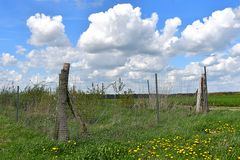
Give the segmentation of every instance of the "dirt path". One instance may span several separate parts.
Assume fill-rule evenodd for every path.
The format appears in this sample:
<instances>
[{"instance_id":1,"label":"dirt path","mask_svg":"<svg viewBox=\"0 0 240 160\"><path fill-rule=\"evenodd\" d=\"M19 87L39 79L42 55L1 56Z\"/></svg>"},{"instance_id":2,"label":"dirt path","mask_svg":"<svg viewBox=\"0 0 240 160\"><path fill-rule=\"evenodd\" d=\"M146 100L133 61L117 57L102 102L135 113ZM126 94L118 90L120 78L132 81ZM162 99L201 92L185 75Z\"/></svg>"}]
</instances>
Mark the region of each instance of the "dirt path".
<instances>
[{"instance_id":1,"label":"dirt path","mask_svg":"<svg viewBox=\"0 0 240 160\"><path fill-rule=\"evenodd\" d=\"M218 107L214 106L209 108L211 109L209 110L223 110L236 111L240 111L240 107L223 107L225 106Z\"/></svg>"}]
</instances>

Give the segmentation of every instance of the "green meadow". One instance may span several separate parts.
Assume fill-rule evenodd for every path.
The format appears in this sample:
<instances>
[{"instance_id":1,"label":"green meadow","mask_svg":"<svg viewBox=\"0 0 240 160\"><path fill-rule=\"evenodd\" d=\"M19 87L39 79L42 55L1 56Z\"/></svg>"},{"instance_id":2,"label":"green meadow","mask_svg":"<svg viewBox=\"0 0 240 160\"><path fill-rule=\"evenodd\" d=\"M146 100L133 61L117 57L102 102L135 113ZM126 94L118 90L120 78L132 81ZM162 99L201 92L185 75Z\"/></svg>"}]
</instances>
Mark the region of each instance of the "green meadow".
<instances>
[{"instance_id":1,"label":"green meadow","mask_svg":"<svg viewBox=\"0 0 240 160\"><path fill-rule=\"evenodd\" d=\"M82 115L87 125L88 133L81 133L81 128L70 112L68 114L69 118L68 123L70 138L68 142L58 142L53 139L54 132L56 96L40 89L28 90L20 95L21 100L19 122L16 122L15 115L16 117L14 95L10 93L1 93L1 101L2 103L0 111L0 159L26 160L27 159L57 159L61 160L82 159L104 160L119 159L133 160L154 159L211 159L218 160L240 159L240 111L220 110L212 110L208 113L204 114L196 114L193 107L181 107L180 102L174 103L169 100L167 107L162 107L160 113L160 120L157 124L156 112L153 108L148 107L149 103L148 99L133 99L129 96L122 97L114 100L110 99L103 99L98 95L91 96L81 93L72 94L74 104ZM209 104L216 104L213 106L238 106L239 100L239 94L214 94L209 96ZM182 103L183 106L194 106L188 98L184 97L178 96L178 100L185 98L187 103Z\"/></svg>"}]
</instances>

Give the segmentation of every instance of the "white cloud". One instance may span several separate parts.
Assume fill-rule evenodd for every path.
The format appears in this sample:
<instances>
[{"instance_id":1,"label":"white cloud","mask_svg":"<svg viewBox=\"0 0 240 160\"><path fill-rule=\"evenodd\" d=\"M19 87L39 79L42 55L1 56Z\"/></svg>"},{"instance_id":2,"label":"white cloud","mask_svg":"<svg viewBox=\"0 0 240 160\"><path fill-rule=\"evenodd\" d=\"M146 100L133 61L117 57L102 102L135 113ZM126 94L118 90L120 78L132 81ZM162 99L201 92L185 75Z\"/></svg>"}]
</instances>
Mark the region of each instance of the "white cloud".
<instances>
[{"instance_id":1,"label":"white cloud","mask_svg":"<svg viewBox=\"0 0 240 160\"><path fill-rule=\"evenodd\" d=\"M25 54L26 50L23 46L19 45L17 45L16 48L16 53L21 55Z\"/></svg>"},{"instance_id":2,"label":"white cloud","mask_svg":"<svg viewBox=\"0 0 240 160\"><path fill-rule=\"evenodd\" d=\"M91 68L110 69L117 67L122 66L124 65L127 59L126 55L121 54L123 53L117 52L114 52L112 53L93 54L86 54L85 56L88 63Z\"/></svg>"},{"instance_id":3,"label":"white cloud","mask_svg":"<svg viewBox=\"0 0 240 160\"><path fill-rule=\"evenodd\" d=\"M137 55L129 58L125 65L129 70L136 71L146 71L150 72L154 71L158 71L164 68L166 64L167 61L165 57L156 56L146 55Z\"/></svg>"},{"instance_id":4,"label":"white cloud","mask_svg":"<svg viewBox=\"0 0 240 160\"><path fill-rule=\"evenodd\" d=\"M18 73L14 70L8 70L6 69L2 70L1 68L0 73L1 75L0 80L1 82L0 87L2 87L6 85L10 85L8 84L14 82L16 83L18 82L22 79L22 75L19 73Z\"/></svg>"},{"instance_id":5,"label":"white cloud","mask_svg":"<svg viewBox=\"0 0 240 160\"><path fill-rule=\"evenodd\" d=\"M164 29L163 29L162 33L163 33L160 37L160 41L161 43L159 44L163 44L163 49L166 53L166 51L170 52L174 52L172 50L172 48L176 41L178 41L178 37L174 36L174 34L178 31L177 27L181 25L181 21L178 17L174 17L176 18L168 19L166 20Z\"/></svg>"},{"instance_id":6,"label":"white cloud","mask_svg":"<svg viewBox=\"0 0 240 160\"><path fill-rule=\"evenodd\" d=\"M203 60L202 62L203 66L210 66L216 64L218 59L218 55L217 54L213 54Z\"/></svg>"},{"instance_id":7,"label":"white cloud","mask_svg":"<svg viewBox=\"0 0 240 160\"><path fill-rule=\"evenodd\" d=\"M27 21L27 25L29 28L32 34L29 40L28 41L31 45L38 46L68 46L71 44L70 43L66 35L65 34L65 27L62 23L62 16L52 16L54 17L47 16L43 14L38 13L33 16L29 17Z\"/></svg>"},{"instance_id":8,"label":"white cloud","mask_svg":"<svg viewBox=\"0 0 240 160\"><path fill-rule=\"evenodd\" d=\"M12 55L8 53L2 53L1 58L1 65L4 66L14 65L17 64L17 59Z\"/></svg>"},{"instance_id":9,"label":"white cloud","mask_svg":"<svg viewBox=\"0 0 240 160\"><path fill-rule=\"evenodd\" d=\"M80 37L77 46L87 52L85 56L89 66L93 71L89 76L89 78L96 77L94 70L97 70L99 77L105 76L109 78L127 76L136 77L137 73L139 76L145 74L139 72L156 71L160 71L167 63L172 51L172 46L178 39L175 35L178 26L181 25L181 21L178 17L166 20L164 28L161 31L157 30L158 15L154 12L151 17L145 19L141 18L141 11L139 7L134 8L129 4L119 4L105 12L96 13L89 16L90 26Z\"/></svg>"},{"instance_id":10,"label":"white cloud","mask_svg":"<svg viewBox=\"0 0 240 160\"><path fill-rule=\"evenodd\" d=\"M163 29L157 29L158 16L155 12L148 18L142 18L141 11L139 7L134 8L131 4L119 4L104 12L96 13L89 16L90 25L87 29L79 38L76 48L71 47L65 31L61 16L55 16L51 17L43 14L37 14L31 17L27 20L27 24L32 34L28 42L36 47L26 54L26 49L21 45L16 46L16 53L21 54L25 54L25 60L19 61L12 55L8 53L3 53L1 59L2 66L15 65L22 70L24 76L36 70L40 69L42 74L37 78L49 82L58 80L57 76L64 62L71 62L71 74L76 75L81 83L86 83L94 81L110 82L120 77L133 84L138 80L146 80L147 78L154 77L153 73L165 73L159 77L169 79L168 83L183 81L187 83L190 81L198 81L203 71L203 66L207 66L208 75L211 83L221 81L235 81L240 73L239 63L240 59L240 44L237 42L240 35L240 8L235 9L227 8L223 10L213 12L211 16L205 18L201 21L197 20L188 26L176 36L178 28L181 24L181 19L177 17L166 20ZM191 62L182 69L171 69L168 73L166 68L170 58L179 54L195 55L202 54L209 56L198 62ZM32 75L25 77L36 81L36 76ZM73 84L77 80L73 78L70 83ZM228 48L235 44L231 49Z\"/></svg>"},{"instance_id":11,"label":"white cloud","mask_svg":"<svg viewBox=\"0 0 240 160\"><path fill-rule=\"evenodd\" d=\"M111 69L106 71L104 75L109 78L114 78L123 77L124 75L122 74L126 73L126 68L124 67L116 67L118 68Z\"/></svg>"},{"instance_id":12,"label":"white cloud","mask_svg":"<svg viewBox=\"0 0 240 160\"><path fill-rule=\"evenodd\" d=\"M129 79L139 79L143 78L144 74L143 76L143 72L134 71L130 71L128 74Z\"/></svg>"},{"instance_id":13,"label":"white cloud","mask_svg":"<svg viewBox=\"0 0 240 160\"><path fill-rule=\"evenodd\" d=\"M47 47L47 48L39 50L36 49L31 51L27 54L28 61L26 63L30 64L29 65L29 67L40 68L44 68L46 72L53 71L58 71L62 66L65 62L71 63L74 65L71 67L83 68L87 68L87 64L84 58L82 53L80 51L70 47Z\"/></svg>"},{"instance_id":14,"label":"white cloud","mask_svg":"<svg viewBox=\"0 0 240 160\"><path fill-rule=\"evenodd\" d=\"M167 77L169 77L173 80L177 81L178 80L196 80L201 76L202 72L202 66L200 62L191 62L190 64L186 65L184 69L175 69L171 71L168 74L167 72Z\"/></svg>"},{"instance_id":15,"label":"white cloud","mask_svg":"<svg viewBox=\"0 0 240 160\"><path fill-rule=\"evenodd\" d=\"M88 75L89 80L90 79L94 78L102 76L101 75L101 74L98 70L94 70L93 72Z\"/></svg>"},{"instance_id":16,"label":"white cloud","mask_svg":"<svg viewBox=\"0 0 240 160\"><path fill-rule=\"evenodd\" d=\"M181 20L179 18L175 18L167 20L165 27L161 33L156 29L156 27L158 20L158 15L154 12L151 17L146 19L141 19L141 11L139 7L133 8L131 4L119 4L105 12L103 12L92 14L89 17L90 24L88 29L82 34L78 42L78 47L83 48L86 52L95 53L107 53L121 52L127 56L131 55L142 54L157 54L159 55L168 49L171 48L172 43L177 40L177 37L174 37L175 32L177 31L177 27L181 24Z\"/></svg>"},{"instance_id":17,"label":"white cloud","mask_svg":"<svg viewBox=\"0 0 240 160\"><path fill-rule=\"evenodd\" d=\"M194 21L192 24L187 26L181 34L181 37L177 43L176 48L176 53L178 49L180 51L183 53L185 52L191 54L198 54L209 53L223 50L230 45L232 41L236 39L240 34L240 8L234 9L230 8L226 8L226 9L213 12L211 16L203 18L203 23L199 20Z\"/></svg>"},{"instance_id":18,"label":"white cloud","mask_svg":"<svg viewBox=\"0 0 240 160\"><path fill-rule=\"evenodd\" d=\"M172 78L175 82L180 81L192 81L198 82L202 73L203 73L203 66L207 64L207 73L209 85L210 86L209 90L210 92L217 91L221 91L225 90L226 91L236 90L239 88L235 88L238 86L239 80L240 70L239 65L240 57L238 56L232 57L230 52L230 54L228 55L218 54L211 55L200 62L192 62L189 64L184 67L186 68L180 69L174 69L167 74L167 76ZM225 83L225 86L221 85Z\"/></svg>"},{"instance_id":19,"label":"white cloud","mask_svg":"<svg viewBox=\"0 0 240 160\"><path fill-rule=\"evenodd\" d=\"M231 50L232 51L230 51L232 56L235 57L236 56L240 56L240 43L239 43L235 45L234 45Z\"/></svg>"}]
</instances>

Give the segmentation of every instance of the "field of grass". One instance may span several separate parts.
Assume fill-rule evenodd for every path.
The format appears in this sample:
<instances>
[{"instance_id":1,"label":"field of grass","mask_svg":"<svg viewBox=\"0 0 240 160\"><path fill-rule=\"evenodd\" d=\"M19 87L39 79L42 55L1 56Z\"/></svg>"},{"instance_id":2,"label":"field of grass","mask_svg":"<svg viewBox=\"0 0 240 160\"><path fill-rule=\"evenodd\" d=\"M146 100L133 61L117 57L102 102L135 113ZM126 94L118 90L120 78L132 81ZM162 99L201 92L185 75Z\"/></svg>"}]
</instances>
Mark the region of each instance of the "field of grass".
<instances>
[{"instance_id":1,"label":"field of grass","mask_svg":"<svg viewBox=\"0 0 240 160\"><path fill-rule=\"evenodd\" d=\"M16 124L14 120L3 115L0 115L0 159L66 159L147 159L240 159L240 117L239 119L240 112L222 111L213 111L208 114L197 115L186 110L177 108L167 111L160 112L160 123L156 125L155 118L155 114L152 110L142 109L133 111L126 108L110 108L110 111L100 120L96 124L89 125L89 135L81 135L78 137L72 137L71 140L65 143L59 143L49 138L44 134L38 131L28 127L21 123Z\"/></svg>"},{"instance_id":2,"label":"field of grass","mask_svg":"<svg viewBox=\"0 0 240 160\"><path fill-rule=\"evenodd\" d=\"M240 93L238 92L234 93L228 92L224 93L209 93L208 98L208 102L209 106L213 106L218 107L218 106L231 107L240 107ZM184 95L178 94L180 95L174 95L166 97L162 97L163 104L165 100L165 104L176 105L180 105L195 106L196 102L196 96L192 95Z\"/></svg>"},{"instance_id":3,"label":"field of grass","mask_svg":"<svg viewBox=\"0 0 240 160\"><path fill-rule=\"evenodd\" d=\"M193 109L180 106L194 106L195 97L180 95L169 97L161 97L161 102L160 123L156 122L156 111L150 107L148 99L133 99L131 95L123 96L119 99L103 99L98 95L89 95L72 93L71 97L77 110L87 124L88 134L82 134L79 132L80 126L69 112L69 125L70 141L63 143L59 143L53 139L55 119L56 95L45 91L41 88L33 88L21 93L20 96L19 123L15 122L15 100L13 92L4 92L0 94L0 159L6 160L17 159L21 160L32 159L57 159L61 160L82 159L102 160L121 159L131 160L156 159L212 159L217 160L240 159L240 111L212 111L207 114L195 114ZM216 106L239 106L239 94L222 93L220 94L210 94L209 99L209 103L214 102Z\"/></svg>"},{"instance_id":4,"label":"field of grass","mask_svg":"<svg viewBox=\"0 0 240 160\"><path fill-rule=\"evenodd\" d=\"M217 93L213 94L210 94L209 97L209 104L212 106L218 106L233 107L237 107L235 106L239 107L240 105L240 93Z\"/></svg>"}]
</instances>

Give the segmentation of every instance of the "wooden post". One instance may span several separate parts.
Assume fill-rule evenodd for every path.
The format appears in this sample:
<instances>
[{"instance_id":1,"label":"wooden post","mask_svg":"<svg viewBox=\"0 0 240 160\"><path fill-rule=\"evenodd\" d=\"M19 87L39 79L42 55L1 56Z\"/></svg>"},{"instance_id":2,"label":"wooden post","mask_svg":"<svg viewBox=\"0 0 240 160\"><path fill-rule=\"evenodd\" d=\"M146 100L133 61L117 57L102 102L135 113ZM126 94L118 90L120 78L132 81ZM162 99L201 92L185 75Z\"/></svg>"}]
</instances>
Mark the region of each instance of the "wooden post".
<instances>
[{"instance_id":1,"label":"wooden post","mask_svg":"<svg viewBox=\"0 0 240 160\"><path fill-rule=\"evenodd\" d=\"M150 87L149 80L147 80L148 93L148 97L150 98Z\"/></svg>"},{"instance_id":2,"label":"wooden post","mask_svg":"<svg viewBox=\"0 0 240 160\"><path fill-rule=\"evenodd\" d=\"M204 74L202 74L199 85L198 94L197 92L197 97L196 112L199 113L205 112L209 112L208 99L207 81L206 71L206 67L204 65Z\"/></svg>"},{"instance_id":3,"label":"wooden post","mask_svg":"<svg viewBox=\"0 0 240 160\"><path fill-rule=\"evenodd\" d=\"M59 86L58 97L57 114L57 140L61 141L65 141L68 140L69 136L67 122L67 111L66 113L67 107L68 87L68 81L70 65L69 63L64 63L63 68L61 71L61 73L59 75Z\"/></svg>"},{"instance_id":4,"label":"wooden post","mask_svg":"<svg viewBox=\"0 0 240 160\"><path fill-rule=\"evenodd\" d=\"M197 97L196 110L197 113L201 113L203 110L202 105L203 107L203 74L200 79L198 91L197 93Z\"/></svg>"},{"instance_id":5,"label":"wooden post","mask_svg":"<svg viewBox=\"0 0 240 160\"><path fill-rule=\"evenodd\" d=\"M204 76L203 91L204 91L203 94L204 98L203 99L203 111L205 112L209 112L208 99L208 94L207 83L207 79L206 66L204 66Z\"/></svg>"},{"instance_id":6,"label":"wooden post","mask_svg":"<svg viewBox=\"0 0 240 160\"><path fill-rule=\"evenodd\" d=\"M19 86L17 86L17 90L16 101L16 122L18 122L19 118Z\"/></svg>"},{"instance_id":7,"label":"wooden post","mask_svg":"<svg viewBox=\"0 0 240 160\"><path fill-rule=\"evenodd\" d=\"M160 118L159 111L160 113L159 104L159 100L158 87L158 82L157 73L155 73L155 77L156 89L156 105L157 119L157 123L159 123L160 119Z\"/></svg>"}]
</instances>

